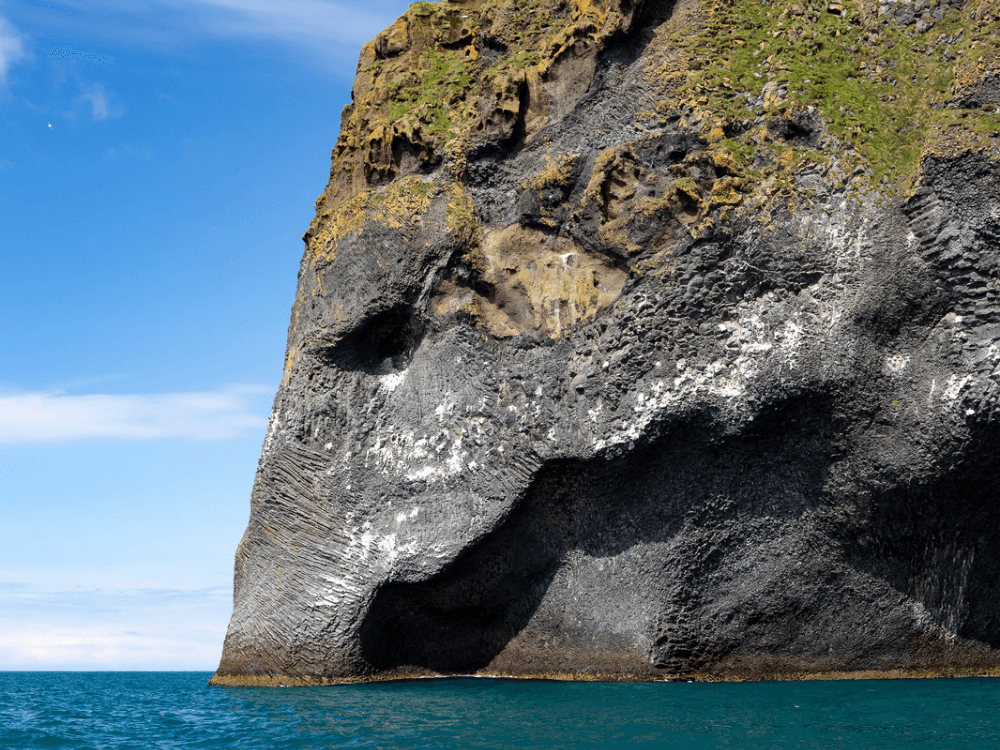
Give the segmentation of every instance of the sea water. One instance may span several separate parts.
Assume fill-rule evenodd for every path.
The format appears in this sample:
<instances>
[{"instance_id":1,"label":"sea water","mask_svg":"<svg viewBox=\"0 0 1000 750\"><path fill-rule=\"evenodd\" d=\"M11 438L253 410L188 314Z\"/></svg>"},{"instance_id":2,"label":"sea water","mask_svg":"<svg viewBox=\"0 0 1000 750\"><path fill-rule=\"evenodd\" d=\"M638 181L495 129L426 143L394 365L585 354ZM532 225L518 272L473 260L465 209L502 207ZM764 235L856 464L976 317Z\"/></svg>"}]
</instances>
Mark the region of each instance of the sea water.
<instances>
[{"instance_id":1,"label":"sea water","mask_svg":"<svg viewBox=\"0 0 1000 750\"><path fill-rule=\"evenodd\" d=\"M0 749L67 748L78 750L225 748L253 749L390 748L992 748L1000 748L1000 680L971 679L951 680L708 684L670 683L642 684L531 682L480 679L436 680L320 688L208 688L209 673L0 673Z\"/></svg>"}]
</instances>

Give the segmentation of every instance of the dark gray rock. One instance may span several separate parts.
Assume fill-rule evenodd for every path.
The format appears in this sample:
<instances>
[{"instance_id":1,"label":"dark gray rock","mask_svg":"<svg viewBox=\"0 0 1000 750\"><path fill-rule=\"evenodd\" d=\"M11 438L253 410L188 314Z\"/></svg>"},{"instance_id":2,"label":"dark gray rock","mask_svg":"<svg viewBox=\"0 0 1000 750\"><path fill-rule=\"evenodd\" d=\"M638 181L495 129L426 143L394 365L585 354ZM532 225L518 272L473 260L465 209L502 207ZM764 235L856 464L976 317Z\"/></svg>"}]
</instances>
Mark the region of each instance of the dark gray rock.
<instances>
[{"instance_id":1,"label":"dark gray rock","mask_svg":"<svg viewBox=\"0 0 1000 750\"><path fill-rule=\"evenodd\" d=\"M528 137L470 143L463 188L476 209L478 239L463 240L454 225L455 195L429 186L411 212L367 208L367 221L304 257L289 335L289 355L254 485L250 524L237 552L235 604L217 684L311 683L423 673L564 674L644 679L686 673L735 678L840 670L984 670L996 667L1000 637L1000 506L997 489L1000 355L1000 177L993 153L927 155L913 196L892 200L852 185L820 120L804 112L771 128L772 137L830 150L832 161L797 171L794 196L765 205L713 203L706 197L726 174L705 155L707 133L677 117L641 129L644 47L612 39L597 55L593 81L574 108ZM415 178L422 185L448 185L446 164ZM564 170L545 179L542 166L563 157Z\"/></svg>"}]
</instances>

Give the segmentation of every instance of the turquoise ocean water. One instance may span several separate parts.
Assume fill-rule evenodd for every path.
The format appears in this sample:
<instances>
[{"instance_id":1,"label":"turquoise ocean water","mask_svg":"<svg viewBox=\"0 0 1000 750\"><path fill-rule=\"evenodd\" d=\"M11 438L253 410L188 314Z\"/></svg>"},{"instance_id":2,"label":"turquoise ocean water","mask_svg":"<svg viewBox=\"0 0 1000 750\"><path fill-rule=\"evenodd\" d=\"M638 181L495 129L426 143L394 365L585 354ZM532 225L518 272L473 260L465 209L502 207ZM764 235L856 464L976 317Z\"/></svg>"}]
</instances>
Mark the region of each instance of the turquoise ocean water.
<instances>
[{"instance_id":1,"label":"turquoise ocean water","mask_svg":"<svg viewBox=\"0 0 1000 750\"><path fill-rule=\"evenodd\" d=\"M82 750L225 748L253 749L406 748L1000 748L1000 680L966 679L958 680L718 684L605 684L468 680L424 681L333 688L257 689L207 688L208 673L11 673L0 673L0 749L67 748Z\"/></svg>"}]
</instances>

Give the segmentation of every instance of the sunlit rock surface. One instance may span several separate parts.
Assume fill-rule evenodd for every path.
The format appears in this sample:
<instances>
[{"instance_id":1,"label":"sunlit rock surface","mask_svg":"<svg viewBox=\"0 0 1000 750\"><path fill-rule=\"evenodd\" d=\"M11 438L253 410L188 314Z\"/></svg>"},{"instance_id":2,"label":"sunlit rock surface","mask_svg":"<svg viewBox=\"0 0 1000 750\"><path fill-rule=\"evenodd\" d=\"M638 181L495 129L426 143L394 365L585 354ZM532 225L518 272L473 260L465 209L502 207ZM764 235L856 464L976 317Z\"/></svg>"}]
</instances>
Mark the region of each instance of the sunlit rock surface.
<instances>
[{"instance_id":1,"label":"sunlit rock surface","mask_svg":"<svg viewBox=\"0 0 1000 750\"><path fill-rule=\"evenodd\" d=\"M468 0L417 4L361 52L353 104L345 110L328 187L306 236L286 360L253 492L250 524L236 554L234 610L215 684L302 684L454 673L592 678L747 678L842 672L896 674L991 673L1000 663L1000 445L997 420L1000 353L999 3L808 2Z\"/></svg>"}]
</instances>

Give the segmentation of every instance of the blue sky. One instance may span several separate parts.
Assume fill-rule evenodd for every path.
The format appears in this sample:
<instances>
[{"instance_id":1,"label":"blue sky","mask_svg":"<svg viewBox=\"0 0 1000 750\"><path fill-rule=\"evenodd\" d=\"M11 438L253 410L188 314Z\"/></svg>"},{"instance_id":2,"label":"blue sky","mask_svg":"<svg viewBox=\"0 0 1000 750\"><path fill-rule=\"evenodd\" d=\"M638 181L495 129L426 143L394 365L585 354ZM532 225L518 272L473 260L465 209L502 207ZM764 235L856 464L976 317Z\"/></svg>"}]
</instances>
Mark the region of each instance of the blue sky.
<instances>
[{"instance_id":1,"label":"blue sky","mask_svg":"<svg viewBox=\"0 0 1000 750\"><path fill-rule=\"evenodd\" d=\"M281 376L285 338L304 233L329 172L329 161L361 46L405 10L407 2L326 0L0 0L0 577L0 669L215 669L230 611L233 555L248 518L249 496L272 398Z\"/></svg>"}]
</instances>

